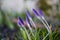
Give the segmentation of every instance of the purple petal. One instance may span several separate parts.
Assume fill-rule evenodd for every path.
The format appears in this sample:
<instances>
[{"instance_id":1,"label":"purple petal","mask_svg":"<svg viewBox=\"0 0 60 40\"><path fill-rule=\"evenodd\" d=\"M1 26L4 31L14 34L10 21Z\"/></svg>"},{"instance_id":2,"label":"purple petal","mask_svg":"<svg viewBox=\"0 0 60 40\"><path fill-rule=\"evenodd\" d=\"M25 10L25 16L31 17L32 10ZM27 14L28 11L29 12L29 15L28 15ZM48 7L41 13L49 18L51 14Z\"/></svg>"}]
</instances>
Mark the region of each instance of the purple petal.
<instances>
[{"instance_id":1,"label":"purple petal","mask_svg":"<svg viewBox=\"0 0 60 40\"><path fill-rule=\"evenodd\" d=\"M28 19L29 20L27 16L26 18L26 22L28 23Z\"/></svg>"},{"instance_id":2,"label":"purple petal","mask_svg":"<svg viewBox=\"0 0 60 40\"><path fill-rule=\"evenodd\" d=\"M42 10L38 9L39 15L42 17L44 17Z\"/></svg>"},{"instance_id":3,"label":"purple petal","mask_svg":"<svg viewBox=\"0 0 60 40\"><path fill-rule=\"evenodd\" d=\"M24 24L23 20L19 17L18 18L18 24L24 25Z\"/></svg>"},{"instance_id":4,"label":"purple petal","mask_svg":"<svg viewBox=\"0 0 60 40\"><path fill-rule=\"evenodd\" d=\"M38 12L34 9L33 10L34 14L37 16L39 16Z\"/></svg>"},{"instance_id":5,"label":"purple petal","mask_svg":"<svg viewBox=\"0 0 60 40\"><path fill-rule=\"evenodd\" d=\"M21 23L19 22L17 22L18 26L21 26Z\"/></svg>"},{"instance_id":6,"label":"purple petal","mask_svg":"<svg viewBox=\"0 0 60 40\"><path fill-rule=\"evenodd\" d=\"M30 12L27 10L26 11L26 15L29 17L27 18L31 18Z\"/></svg>"}]
</instances>

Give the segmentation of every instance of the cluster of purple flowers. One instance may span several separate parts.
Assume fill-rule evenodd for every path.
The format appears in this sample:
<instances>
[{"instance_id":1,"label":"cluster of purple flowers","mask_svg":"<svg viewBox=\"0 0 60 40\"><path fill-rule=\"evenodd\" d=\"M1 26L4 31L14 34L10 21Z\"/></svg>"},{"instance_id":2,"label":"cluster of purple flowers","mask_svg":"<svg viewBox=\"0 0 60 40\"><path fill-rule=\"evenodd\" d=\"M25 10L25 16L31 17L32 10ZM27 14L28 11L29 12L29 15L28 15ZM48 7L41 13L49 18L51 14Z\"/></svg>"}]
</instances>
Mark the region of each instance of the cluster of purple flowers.
<instances>
[{"instance_id":1,"label":"cluster of purple flowers","mask_svg":"<svg viewBox=\"0 0 60 40\"><path fill-rule=\"evenodd\" d=\"M38 18L39 17L43 19L44 17L44 16L41 10L38 9L37 11L34 9L32 10L36 17ZM30 23L29 22L28 20L29 20L34 24L31 16L29 11L28 10L24 11L26 12L26 17L27 15L26 19L26 23ZM18 26L20 26L24 25L24 23L22 19L20 18L22 17L18 17L18 23L17 21Z\"/></svg>"},{"instance_id":2,"label":"cluster of purple flowers","mask_svg":"<svg viewBox=\"0 0 60 40\"><path fill-rule=\"evenodd\" d=\"M49 33L51 33L51 29L44 17L43 12L40 10L38 9L34 10L36 9L32 9L33 14L34 12L35 17L37 17L44 25L48 32L47 36ZM36 29L36 26L33 20L32 19L32 18L29 11L28 10L24 11L26 12L26 22L33 36L34 36L34 35L32 31L32 27L31 29L32 23L33 25ZM18 23L17 21L18 26L24 26L24 22L23 21L19 16L18 18Z\"/></svg>"}]
</instances>

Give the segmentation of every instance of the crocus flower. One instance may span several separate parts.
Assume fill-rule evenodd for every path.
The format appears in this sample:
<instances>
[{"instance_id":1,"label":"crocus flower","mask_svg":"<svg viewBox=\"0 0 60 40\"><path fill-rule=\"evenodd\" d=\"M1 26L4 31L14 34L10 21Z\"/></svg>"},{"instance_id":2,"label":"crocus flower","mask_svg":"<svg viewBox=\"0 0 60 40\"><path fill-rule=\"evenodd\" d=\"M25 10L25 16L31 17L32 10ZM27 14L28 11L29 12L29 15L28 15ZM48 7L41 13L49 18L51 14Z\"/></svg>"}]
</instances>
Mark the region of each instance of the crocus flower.
<instances>
[{"instance_id":1,"label":"crocus flower","mask_svg":"<svg viewBox=\"0 0 60 40\"><path fill-rule=\"evenodd\" d=\"M39 14L42 19L43 19L47 26L50 31L51 31L51 29L49 25L46 20L45 21L44 15L42 11L38 9Z\"/></svg>"},{"instance_id":2,"label":"crocus flower","mask_svg":"<svg viewBox=\"0 0 60 40\"><path fill-rule=\"evenodd\" d=\"M30 18L26 17L26 22L28 26L28 27L30 30L33 36L34 36L33 32L32 31L31 25L29 21L29 19Z\"/></svg>"},{"instance_id":3,"label":"crocus flower","mask_svg":"<svg viewBox=\"0 0 60 40\"><path fill-rule=\"evenodd\" d=\"M22 27L25 31L27 35L29 40L31 40L30 35L29 36L28 32L25 27L24 24L23 20L19 17L18 16L18 21L17 22L18 26L22 26Z\"/></svg>"},{"instance_id":4,"label":"crocus flower","mask_svg":"<svg viewBox=\"0 0 60 40\"><path fill-rule=\"evenodd\" d=\"M34 9L33 10L33 14L34 12L35 16L39 16L38 12Z\"/></svg>"},{"instance_id":5,"label":"crocus flower","mask_svg":"<svg viewBox=\"0 0 60 40\"><path fill-rule=\"evenodd\" d=\"M31 23L31 25L32 23L35 28L36 28L36 26L32 19L32 18L29 11L27 10L26 9L26 14Z\"/></svg>"},{"instance_id":6,"label":"crocus flower","mask_svg":"<svg viewBox=\"0 0 60 40\"><path fill-rule=\"evenodd\" d=\"M29 19L30 18L26 17L26 23L30 25L30 27L32 27L31 22L30 24Z\"/></svg>"},{"instance_id":7,"label":"crocus flower","mask_svg":"<svg viewBox=\"0 0 60 40\"><path fill-rule=\"evenodd\" d=\"M44 25L48 31L49 33L51 29L50 28L50 27L45 19L42 11L38 9L38 10L33 9L33 12L38 19L41 20Z\"/></svg>"},{"instance_id":8,"label":"crocus flower","mask_svg":"<svg viewBox=\"0 0 60 40\"><path fill-rule=\"evenodd\" d=\"M26 12L26 16L30 19L31 19L31 16L29 11L28 10L24 11Z\"/></svg>"},{"instance_id":9,"label":"crocus flower","mask_svg":"<svg viewBox=\"0 0 60 40\"><path fill-rule=\"evenodd\" d=\"M20 26L24 25L24 24L23 20L19 17L18 16L18 21L17 22L18 26Z\"/></svg>"},{"instance_id":10,"label":"crocus flower","mask_svg":"<svg viewBox=\"0 0 60 40\"><path fill-rule=\"evenodd\" d=\"M38 10L33 9L33 11L36 17L40 20L41 20L48 32L48 34L42 39L45 40L46 37L51 33L51 29L44 17L44 16L41 10L38 9Z\"/></svg>"},{"instance_id":11,"label":"crocus flower","mask_svg":"<svg viewBox=\"0 0 60 40\"><path fill-rule=\"evenodd\" d=\"M33 12L38 19L39 17L43 19L44 19L44 16L42 11L38 9L37 10L33 9Z\"/></svg>"}]
</instances>

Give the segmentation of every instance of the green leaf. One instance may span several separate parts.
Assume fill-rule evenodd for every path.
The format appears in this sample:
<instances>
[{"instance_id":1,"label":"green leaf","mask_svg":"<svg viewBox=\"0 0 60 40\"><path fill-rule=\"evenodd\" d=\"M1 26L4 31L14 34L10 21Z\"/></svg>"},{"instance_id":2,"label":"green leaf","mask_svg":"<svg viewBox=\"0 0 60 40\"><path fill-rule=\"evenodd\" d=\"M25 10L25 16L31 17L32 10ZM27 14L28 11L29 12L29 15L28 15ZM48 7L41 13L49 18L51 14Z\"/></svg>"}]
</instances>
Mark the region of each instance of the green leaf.
<instances>
[{"instance_id":1,"label":"green leaf","mask_svg":"<svg viewBox=\"0 0 60 40\"><path fill-rule=\"evenodd\" d=\"M21 34L24 40L27 40L27 36L25 32L22 28L20 28Z\"/></svg>"},{"instance_id":2,"label":"green leaf","mask_svg":"<svg viewBox=\"0 0 60 40\"><path fill-rule=\"evenodd\" d=\"M0 24L2 24L3 18L1 11L0 12Z\"/></svg>"}]
</instances>

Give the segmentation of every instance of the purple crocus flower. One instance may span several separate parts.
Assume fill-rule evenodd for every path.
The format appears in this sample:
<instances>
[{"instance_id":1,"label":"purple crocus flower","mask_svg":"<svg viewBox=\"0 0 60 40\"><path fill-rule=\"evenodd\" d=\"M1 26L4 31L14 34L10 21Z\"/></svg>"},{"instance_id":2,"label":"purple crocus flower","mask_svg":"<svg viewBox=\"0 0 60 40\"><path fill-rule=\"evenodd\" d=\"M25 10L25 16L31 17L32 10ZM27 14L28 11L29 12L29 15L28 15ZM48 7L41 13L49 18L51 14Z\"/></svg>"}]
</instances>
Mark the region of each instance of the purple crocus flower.
<instances>
[{"instance_id":1,"label":"purple crocus flower","mask_svg":"<svg viewBox=\"0 0 60 40\"><path fill-rule=\"evenodd\" d=\"M34 9L33 10L34 14L37 16L39 16L38 12Z\"/></svg>"},{"instance_id":2,"label":"purple crocus flower","mask_svg":"<svg viewBox=\"0 0 60 40\"><path fill-rule=\"evenodd\" d=\"M30 12L27 10L25 11L28 18L31 18Z\"/></svg>"},{"instance_id":3,"label":"purple crocus flower","mask_svg":"<svg viewBox=\"0 0 60 40\"><path fill-rule=\"evenodd\" d=\"M37 10L33 9L33 11L35 15L38 19L42 21L42 22L45 26L49 33L50 31L51 33L51 30L46 20L45 19L42 11L38 9Z\"/></svg>"},{"instance_id":4,"label":"purple crocus flower","mask_svg":"<svg viewBox=\"0 0 60 40\"><path fill-rule=\"evenodd\" d=\"M26 17L26 22L33 36L34 36L33 32L32 31L32 27L31 29L32 26L30 22L29 23L29 19L30 18Z\"/></svg>"},{"instance_id":5,"label":"purple crocus flower","mask_svg":"<svg viewBox=\"0 0 60 40\"><path fill-rule=\"evenodd\" d=\"M29 36L28 32L24 26L24 24L23 20L19 17L18 16L18 21L17 22L18 26L22 26L22 27L25 31L27 35L29 40L31 40L30 35Z\"/></svg>"},{"instance_id":6,"label":"purple crocus flower","mask_svg":"<svg viewBox=\"0 0 60 40\"><path fill-rule=\"evenodd\" d=\"M19 17L18 16L18 21L17 22L18 26L20 26L24 25L24 24L23 20Z\"/></svg>"},{"instance_id":7,"label":"purple crocus flower","mask_svg":"<svg viewBox=\"0 0 60 40\"><path fill-rule=\"evenodd\" d=\"M26 9L26 14L31 23L29 24L33 24L36 29L35 23L33 21L29 11L27 10Z\"/></svg>"},{"instance_id":8,"label":"purple crocus flower","mask_svg":"<svg viewBox=\"0 0 60 40\"><path fill-rule=\"evenodd\" d=\"M26 17L26 23L30 25L30 27L32 27L31 22L30 24L29 19L30 18Z\"/></svg>"},{"instance_id":9,"label":"purple crocus flower","mask_svg":"<svg viewBox=\"0 0 60 40\"><path fill-rule=\"evenodd\" d=\"M41 10L37 9L38 10L33 9L33 11L36 17L39 17L43 19L44 17L43 12Z\"/></svg>"}]
</instances>

